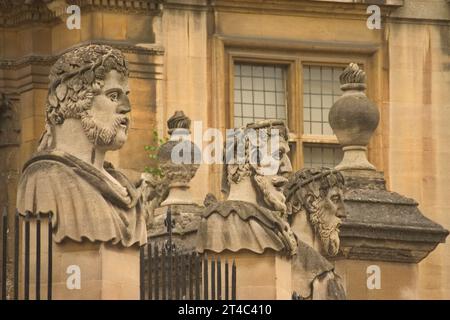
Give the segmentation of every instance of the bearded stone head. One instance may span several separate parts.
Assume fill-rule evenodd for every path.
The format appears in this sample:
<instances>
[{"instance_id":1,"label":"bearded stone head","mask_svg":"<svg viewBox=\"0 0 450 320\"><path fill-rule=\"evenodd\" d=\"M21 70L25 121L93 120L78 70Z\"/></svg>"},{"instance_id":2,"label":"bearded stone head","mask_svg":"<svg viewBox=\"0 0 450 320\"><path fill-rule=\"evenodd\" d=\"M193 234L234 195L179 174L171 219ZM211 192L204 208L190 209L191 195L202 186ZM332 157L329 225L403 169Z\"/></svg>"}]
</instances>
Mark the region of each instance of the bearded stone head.
<instances>
[{"instance_id":1,"label":"bearded stone head","mask_svg":"<svg viewBox=\"0 0 450 320\"><path fill-rule=\"evenodd\" d=\"M339 234L339 230L342 220L340 220L346 216L344 207L343 196L344 178L340 172L327 168L322 168L318 169L304 169L297 172L290 177L289 181L284 190L288 208L288 213L291 217L301 211L305 212L316 236L320 239L321 248L326 255L330 256L334 256L338 253L340 244Z\"/></svg>"},{"instance_id":2,"label":"bearded stone head","mask_svg":"<svg viewBox=\"0 0 450 320\"><path fill-rule=\"evenodd\" d=\"M280 212L282 216L285 216L287 209L283 192L283 186L288 182L287 177L292 171L292 166L288 154L290 150L288 142L288 130L283 121L271 120L266 120L249 124L244 128L237 129L229 134L227 138L227 146L225 154L226 160L225 159L223 188L225 192L228 190L230 183L238 183L242 178L250 176L254 183L253 183L260 197L261 203L270 209Z\"/></svg>"},{"instance_id":3,"label":"bearded stone head","mask_svg":"<svg viewBox=\"0 0 450 320\"><path fill-rule=\"evenodd\" d=\"M92 44L78 47L62 55L53 66L50 72L50 83L47 101L46 112L47 128L62 125L68 119L79 119L85 134L90 142L96 147L106 150L115 150L121 148L127 138L129 123L127 115L131 110L128 94L128 65L126 59L120 51L106 45Z\"/></svg>"}]
</instances>

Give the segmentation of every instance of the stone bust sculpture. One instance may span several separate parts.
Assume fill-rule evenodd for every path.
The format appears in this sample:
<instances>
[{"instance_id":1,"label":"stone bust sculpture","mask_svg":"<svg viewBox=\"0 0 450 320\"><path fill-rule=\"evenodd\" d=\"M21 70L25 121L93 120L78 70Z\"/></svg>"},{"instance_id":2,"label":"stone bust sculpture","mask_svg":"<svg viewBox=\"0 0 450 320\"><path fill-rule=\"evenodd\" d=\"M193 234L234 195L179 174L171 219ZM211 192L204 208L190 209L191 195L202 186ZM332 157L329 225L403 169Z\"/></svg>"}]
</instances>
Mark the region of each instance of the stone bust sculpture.
<instances>
[{"instance_id":1,"label":"stone bust sculpture","mask_svg":"<svg viewBox=\"0 0 450 320\"><path fill-rule=\"evenodd\" d=\"M341 223L341 218L345 217L345 211L343 197L344 178L340 172L327 168L313 169L300 170L291 176L284 190L289 218L293 230L298 240L298 250L293 262L293 268L294 288L301 297L307 299L345 299L345 291L341 283L339 276L334 273L334 266L323 256L335 256L339 250L339 227Z\"/></svg>"},{"instance_id":2,"label":"stone bust sculpture","mask_svg":"<svg viewBox=\"0 0 450 320\"><path fill-rule=\"evenodd\" d=\"M110 242L128 247L136 243L146 244L146 228L138 193L130 181L110 164L104 160L106 152L119 149L126 143L130 122L128 114L131 110L128 94L128 67L126 59L120 51L105 45L86 45L74 49L62 55L51 69L46 111L46 130L41 139L38 150L24 166L18 189L17 208L23 214L30 212L34 214L53 212L54 240L59 243L66 238L81 242L83 238L94 241Z\"/></svg>"},{"instance_id":3,"label":"stone bust sculpture","mask_svg":"<svg viewBox=\"0 0 450 320\"><path fill-rule=\"evenodd\" d=\"M281 187L288 181L284 176L292 171L290 161L287 155L289 148L287 141L288 132L283 122L277 121L262 121L237 130L232 133L232 139L227 137L227 146L225 150L225 159L224 170L222 178L224 190L228 198L222 202L208 201L199 226L197 249L200 253L207 250L219 253L226 250L234 252L241 250L248 250L254 253L261 254L267 249L290 255L295 253L297 245L296 240L287 221L285 199ZM277 137L279 139L278 150L273 150L272 154L276 154L279 162L277 171L270 175L263 174L263 170L265 165L261 159L254 162L250 161L253 155L252 140L248 135L251 130L259 133L263 132L262 136L270 137L274 128L280 133ZM241 161L236 160L240 142L243 150ZM266 142L260 139L259 147Z\"/></svg>"}]
</instances>

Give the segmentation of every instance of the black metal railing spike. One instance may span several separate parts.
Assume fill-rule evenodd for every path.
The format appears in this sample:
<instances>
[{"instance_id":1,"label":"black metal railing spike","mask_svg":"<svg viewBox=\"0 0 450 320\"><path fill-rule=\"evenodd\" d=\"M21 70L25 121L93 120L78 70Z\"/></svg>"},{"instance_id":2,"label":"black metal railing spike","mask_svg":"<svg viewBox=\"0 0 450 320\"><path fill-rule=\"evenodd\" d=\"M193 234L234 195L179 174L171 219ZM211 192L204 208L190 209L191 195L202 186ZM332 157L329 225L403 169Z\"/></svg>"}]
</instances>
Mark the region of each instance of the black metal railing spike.
<instances>
[{"instance_id":1,"label":"black metal railing spike","mask_svg":"<svg viewBox=\"0 0 450 320\"><path fill-rule=\"evenodd\" d=\"M189 291L189 295L188 295L190 300L194 300L194 282L193 284L194 279L193 274L195 271L195 265L194 267L195 259L194 261L195 252L192 252L192 253L188 255L188 277Z\"/></svg>"},{"instance_id":2,"label":"black metal railing spike","mask_svg":"<svg viewBox=\"0 0 450 320\"><path fill-rule=\"evenodd\" d=\"M218 256L217 261L217 300L222 300L222 280L221 267L221 263L220 256Z\"/></svg>"},{"instance_id":3,"label":"black metal railing spike","mask_svg":"<svg viewBox=\"0 0 450 320\"><path fill-rule=\"evenodd\" d=\"M225 262L225 295L225 300L229 300L229 264L227 259Z\"/></svg>"},{"instance_id":4,"label":"black metal railing spike","mask_svg":"<svg viewBox=\"0 0 450 320\"><path fill-rule=\"evenodd\" d=\"M35 271L36 271L35 278L36 276L35 283L35 298L36 300L40 300L41 279L40 280L41 270L41 217L39 213L36 216L36 249L35 247L36 253L36 262Z\"/></svg>"},{"instance_id":5,"label":"black metal railing spike","mask_svg":"<svg viewBox=\"0 0 450 320\"><path fill-rule=\"evenodd\" d=\"M211 259L211 300L215 300L216 298L216 290L215 282L216 278L215 273L215 261L213 256Z\"/></svg>"},{"instance_id":6,"label":"black metal railing spike","mask_svg":"<svg viewBox=\"0 0 450 320\"><path fill-rule=\"evenodd\" d=\"M203 283L203 300L208 300L208 288L209 290L208 281L208 262L207 255L205 252L203 260L203 278L204 276Z\"/></svg>"},{"instance_id":7,"label":"black metal railing spike","mask_svg":"<svg viewBox=\"0 0 450 320\"><path fill-rule=\"evenodd\" d=\"M153 270L152 268L153 264L152 249L152 245L149 241L149 243L147 243L147 261L148 281L148 299L151 300L152 300L153 296L152 285L152 280Z\"/></svg>"},{"instance_id":8,"label":"black metal railing spike","mask_svg":"<svg viewBox=\"0 0 450 320\"><path fill-rule=\"evenodd\" d=\"M30 270L30 223L31 213L27 211L25 219L25 247L24 251L25 256L24 271L25 272L24 277L24 298L25 300L29 300L29 292Z\"/></svg>"},{"instance_id":9,"label":"black metal railing spike","mask_svg":"<svg viewBox=\"0 0 450 320\"><path fill-rule=\"evenodd\" d=\"M187 298L187 279L188 273L187 275L188 268L187 264L188 258L187 260L188 256L185 254L184 254L180 257L182 257L181 266L182 279L181 288L182 288L181 293L181 298L182 300L186 300Z\"/></svg>"},{"instance_id":10,"label":"black metal railing spike","mask_svg":"<svg viewBox=\"0 0 450 320\"><path fill-rule=\"evenodd\" d=\"M14 299L18 301L19 295L19 231L20 233L19 226L19 212L16 210L14 218L14 271L13 275L14 279L13 283L14 291Z\"/></svg>"},{"instance_id":11,"label":"black metal railing spike","mask_svg":"<svg viewBox=\"0 0 450 320\"><path fill-rule=\"evenodd\" d=\"M139 280L140 296L140 300L145 300L145 285L144 281L145 271L145 250L144 252L145 247L143 244L139 249L140 259L140 263L139 270L140 268Z\"/></svg>"},{"instance_id":12,"label":"black metal railing spike","mask_svg":"<svg viewBox=\"0 0 450 320\"><path fill-rule=\"evenodd\" d=\"M162 277L161 275L162 296L162 300L166 300L167 299L166 292L167 283L166 280L166 254L164 246L162 246L161 263L161 271Z\"/></svg>"},{"instance_id":13,"label":"black metal railing spike","mask_svg":"<svg viewBox=\"0 0 450 320\"><path fill-rule=\"evenodd\" d=\"M154 290L154 294L155 300L159 300L160 296L159 292L160 292L159 284L160 274L160 260L159 249L157 244L155 244L154 251L154 266L155 274L154 279L155 283Z\"/></svg>"},{"instance_id":14,"label":"black metal railing spike","mask_svg":"<svg viewBox=\"0 0 450 320\"><path fill-rule=\"evenodd\" d=\"M1 235L2 243L2 272L1 283L2 281L1 290L1 294L2 300L6 300L7 296L7 288L6 284L7 280L7 250L8 234L7 207L4 207L2 215L2 237Z\"/></svg>"},{"instance_id":15,"label":"black metal railing spike","mask_svg":"<svg viewBox=\"0 0 450 320\"><path fill-rule=\"evenodd\" d=\"M47 285L47 298L48 300L52 300L52 287L53 281L52 277L53 273L52 274L53 266L53 236L52 238L53 232L53 226L52 222L53 214L54 213L50 212L48 214L48 235L47 233L48 239L48 264Z\"/></svg>"},{"instance_id":16,"label":"black metal railing spike","mask_svg":"<svg viewBox=\"0 0 450 320\"><path fill-rule=\"evenodd\" d=\"M231 298L232 300L236 300L236 265L234 260L233 259L232 270L232 289Z\"/></svg>"},{"instance_id":17,"label":"black metal railing spike","mask_svg":"<svg viewBox=\"0 0 450 320\"><path fill-rule=\"evenodd\" d=\"M201 300L201 278L202 262L201 257L197 252L195 255L195 263L196 267L195 276L195 295L196 295L195 299L197 300Z\"/></svg>"}]
</instances>

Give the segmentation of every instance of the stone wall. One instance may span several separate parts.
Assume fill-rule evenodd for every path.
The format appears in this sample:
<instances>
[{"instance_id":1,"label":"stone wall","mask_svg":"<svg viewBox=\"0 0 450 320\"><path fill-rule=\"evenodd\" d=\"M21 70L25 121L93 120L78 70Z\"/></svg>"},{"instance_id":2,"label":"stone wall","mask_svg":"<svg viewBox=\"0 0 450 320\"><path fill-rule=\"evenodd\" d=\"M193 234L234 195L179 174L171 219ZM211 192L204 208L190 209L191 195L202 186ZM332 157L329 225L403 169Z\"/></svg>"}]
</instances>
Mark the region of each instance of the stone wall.
<instances>
[{"instance_id":1,"label":"stone wall","mask_svg":"<svg viewBox=\"0 0 450 320\"><path fill-rule=\"evenodd\" d=\"M389 46L389 147L388 151L390 167L387 173L390 179L390 188L417 200L423 213L446 228L450 229L450 202L448 196L450 192L450 149L450 129L450 4L444 0L420 1L421 0L405 1L405 6L395 11L386 27ZM418 297L424 299L448 299L450 295L450 246L448 242L440 246L419 264Z\"/></svg>"}]
</instances>

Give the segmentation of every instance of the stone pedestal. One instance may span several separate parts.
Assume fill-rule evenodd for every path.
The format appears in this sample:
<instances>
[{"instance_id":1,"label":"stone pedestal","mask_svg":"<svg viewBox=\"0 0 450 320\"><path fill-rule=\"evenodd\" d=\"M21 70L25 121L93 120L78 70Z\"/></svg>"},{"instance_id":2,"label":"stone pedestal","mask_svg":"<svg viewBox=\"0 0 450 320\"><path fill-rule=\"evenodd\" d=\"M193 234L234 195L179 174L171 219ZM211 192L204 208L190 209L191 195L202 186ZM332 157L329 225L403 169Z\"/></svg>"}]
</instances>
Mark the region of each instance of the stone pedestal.
<instances>
[{"instance_id":1,"label":"stone pedestal","mask_svg":"<svg viewBox=\"0 0 450 320\"><path fill-rule=\"evenodd\" d=\"M219 254L222 262L228 260L231 266L233 260L235 261L237 270L236 275L236 288L237 300L290 300L292 295L291 286L291 262L290 258L277 254L272 251L266 252L263 254L257 254L246 251L241 251L236 253L228 252L224 252Z\"/></svg>"},{"instance_id":2,"label":"stone pedestal","mask_svg":"<svg viewBox=\"0 0 450 320\"><path fill-rule=\"evenodd\" d=\"M350 260L342 259L335 262L336 273L341 277L346 288L347 295L347 299L352 300L406 300L417 299L418 268L418 264L368 260ZM373 274L373 265L379 269L379 286L374 286L375 280L369 277ZM367 273L369 268L370 274Z\"/></svg>"},{"instance_id":3,"label":"stone pedestal","mask_svg":"<svg viewBox=\"0 0 450 320\"><path fill-rule=\"evenodd\" d=\"M77 243L70 241L64 242L66 243L54 245L53 284L54 299L63 299L114 300L139 299L139 248L136 246L126 248L105 243L93 243L89 242ZM67 274L72 266L79 267L81 278L80 285L80 289L68 289L68 278L75 273L74 272Z\"/></svg>"},{"instance_id":4,"label":"stone pedestal","mask_svg":"<svg viewBox=\"0 0 450 320\"><path fill-rule=\"evenodd\" d=\"M416 201L386 189L385 182L382 172L358 170L348 170L343 172L346 182L346 190L344 195L347 217L342 223L340 235L341 241L341 254L337 257L335 264L337 272L344 280L346 288L348 299L413 299L417 298L418 263L434 250L439 243L443 243L449 232L438 224L425 217L420 211ZM372 287L366 283L374 273L373 268L379 270L380 288Z\"/></svg>"},{"instance_id":5,"label":"stone pedestal","mask_svg":"<svg viewBox=\"0 0 450 320\"><path fill-rule=\"evenodd\" d=\"M127 248L120 245L113 245L108 243L84 241L80 243L70 240L66 240L59 244L53 242L52 284L52 300L128 300L140 298L139 281L140 263L139 249L137 245ZM40 299L47 299L48 250L47 231L47 223L41 223L41 246ZM33 218L30 224L30 292L29 296L31 300L36 299L36 224ZM20 299L24 298L24 257L22 248L20 287ZM79 289L76 284L79 275Z\"/></svg>"}]
</instances>

